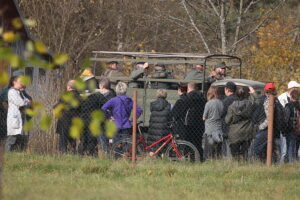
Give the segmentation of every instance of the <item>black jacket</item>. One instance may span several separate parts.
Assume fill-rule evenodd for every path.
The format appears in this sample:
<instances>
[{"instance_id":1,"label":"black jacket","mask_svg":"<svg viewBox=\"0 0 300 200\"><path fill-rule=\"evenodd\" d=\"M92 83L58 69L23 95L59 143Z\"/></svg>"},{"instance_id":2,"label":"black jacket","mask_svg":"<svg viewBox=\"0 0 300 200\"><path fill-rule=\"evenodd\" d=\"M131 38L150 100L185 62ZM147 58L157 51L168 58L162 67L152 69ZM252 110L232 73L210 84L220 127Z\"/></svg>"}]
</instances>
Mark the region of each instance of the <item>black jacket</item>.
<instances>
[{"instance_id":1,"label":"black jacket","mask_svg":"<svg viewBox=\"0 0 300 200\"><path fill-rule=\"evenodd\" d=\"M71 93L71 94L76 101L78 101L78 105L75 106L75 105L72 106L71 104L67 102L62 99L61 98L59 102L57 105L61 104L64 105L64 108L61 114L62 114L61 118L58 119L56 133L61 134L67 135L69 134L69 130L71 126L72 122L72 119L75 117L80 117L81 115L81 104L82 100L79 93L76 91L71 91L66 93Z\"/></svg>"},{"instance_id":2,"label":"black jacket","mask_svg":"<svg viewBox=\"0 0 300 200\"><path fill-rule=\"evenodd\" d=\"M151 102L150 106L151 116L150 114L149 129L148 134L152 136L162 137L163 136L167 135L169 132L168 123L170 120L170 115L171 107L170 103L166 100L162 98L159 98L153 102Z\"/></svg>"},{"instance_id":3,"label":"black jacket","mask_svg":"<svg viewBox=\"0 0 300 200\"><path fill-rule=\"evenodd\" d=\"M172 126L172 130L175 135L179 135L180 137L184 139L186 135L186 128L184 124L185 118L186 113L188 108L187 103L187 96L186 94L182 94L178 100L176 102L171 112L171 119L173 122Z\"/></svg>"},{"instance_id":4,"label":"black jacket","mask_svg":"<svg viewBox=\"0 0 300 200\"><path fill-rule=\"evenodd\" d=\"M286 132L287 134L293 132L296 127L297 123L297 111L300 111L300 104L297 100L296 102L290 102L286 104L285 109L285 118L286 118L285 122L287 126Z\"/></svg>"},{"instance_id":5,"label":"black jacket","mask_svg":"<svg viewBox=\"0 0 300 200\"><path fill-rule=\"evenodd\" d=\"M101 111L101 107L108 101L99 91L88 96L88 98L83 101L82 100L81 109L81 115L84 120L85 121L89 121L89 120L91 117L92 112L96 111L97 110Z\"/></svg>"},{"instance_id":6,"label":"black jacket","mask_svg":"<svg viewBox=\"0 0 300 200\"><path fill-rule=\"evenodd\" d=\"M191 133L197 134L201 133L202 135L204 131L204 126L203 115L204 109L206 102L206 100L203 95L200 91L193 91L187 94L187 104L188 108L186 116L186 123L190 128L189 127Z\"/></svg>"}]
</instances>

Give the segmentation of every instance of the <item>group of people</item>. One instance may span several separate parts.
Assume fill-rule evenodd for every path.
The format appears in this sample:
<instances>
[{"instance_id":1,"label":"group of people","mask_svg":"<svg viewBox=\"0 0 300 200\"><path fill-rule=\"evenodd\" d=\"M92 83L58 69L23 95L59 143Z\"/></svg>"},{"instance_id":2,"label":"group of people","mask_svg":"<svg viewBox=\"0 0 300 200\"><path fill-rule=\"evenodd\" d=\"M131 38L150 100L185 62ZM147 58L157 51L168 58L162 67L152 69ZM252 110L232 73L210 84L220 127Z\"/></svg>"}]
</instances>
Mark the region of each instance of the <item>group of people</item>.
<instances>
[{"instance_id":1,"label":"group of people","mask_svg":"<svg viewBox=\"0 0 300 200\"><path fill-rule=\"evenodd\" d=\"M200 91L195 82L191 81L187 83L181 83L177 85L179 98L173 106L167 100L167 89L157 89L157 99L150 104L151 114L146 138L149 145L171 132L175 135L192 143L199 150L201 162L206 159L226 157L231 155L234 159L243 160L257 158L262 160L266 159L267 135L269 112L269 104L270 96L276 96L276 88L274 83L265 83L263 96L258 96L253 88L238 87L232 82L227 82L223 92L218 87L210 86L206 96ZM90 127L92 120L91 114L95 111L103 111L106 120L113 121L117 127L117 132L112 141L117 141L126 137L130 137L132 124L131 120L133 105L133 100L125 94L131 83L118 82L114 91L111 87L111 83L109 77L104 77L99 81L94 82L96 89L85 98L76 90L76 80L70 80L67 84L67 92L74 100L69 102L68 98L61 98L56 106L63 106L62 114L57 123L56 131L59 135L59 151L63 153L70 151L79 153L83 155L97 155L98 144L104 152L109 153L111 138L106 137L104 120L101 126L101 134L98 138L92 134ZM288 85L288 91L275 98L274 109L274 120L273 159L277 162L290 162L299 159L298 154L300 142L300 84L292 80ZM25 91L25 87L21 82L21 75L13 74L7 88L1 92L1 127L5 127L6 132L1 129L1 137L2 141L7 137L5 145L6 151L17 149L24 150L28 142L28 134L22 127L29 118L23 110L30 107L32 99ZM70 136L70 130L74 116L83 119L84 126L79 145L75 139ZM153 75L159 77L167 77L171 74L165 73L163 66L157 66L158 74ZM148 63L142 63L139 72L144 73ZM138 105L137 110L137 118L141 115L143 111ZM224 91L226 97L221 100L221 95ZM195 77L200 75L194 70ZM220 66L217 75L222 71ZM117 62L111 64L117 66ZM90 77L86 81L91 81Z\"/></svg>"},{"instance_id":2,"label":"group of people","mask_svg":"<svg viewBox=\"0 0 300 200\"><path fill-rule=\"evenodd\" d=\"M177 84L172 83L168 82L159 81L155 81L148 83L143 82L145 81L138 81L139 78L143 78L147 77L153 79L173 79L177 77L172 72L168 71L166 65L158 63L153 66L154 72L148 68L151 66L146 62L137 62L133 65L134 69L131 73L130 76L131 81L129 83L129 88L143 88L148 87L146 88L161 89L177 89ZM206 83L210 84L217 80L227 79L231 78L226 72L227 67L225 62L220 62L216 64L213 70L208 77L205 78ZM192 69L187 72L184 77L184 81L196 81L201 82L204 80L204 68L203 64L195 64ZM115 61L108 62L108 68L102 75L108 78L118 78L124 76L119 66L119 63Z\"/></svg>"},{"instance_id":3,"label":"group of people","mask_svg":"<svg viewBox=\"0 0 300 200\"><path fill-rule=\"evenodd\" d=\"M264 95L258 96L253 88L242 87L238 87L232 82L227 82L224 91L226 97L222 100L220 88L211 86L207 93L207 98L204 98L201 92L196 90L196 83L190 82L187 84L180 84L178 88L178 93L180 97L173 107L166 100L167 94L165 90L158 90L157 100L151 103L150 108L151 112L148 135L152 142L166 135L169 130L168 122L172 120L174 124L172 131L183 139L189 141L195 145L199 151L202 160L212 158L218 158L231 156L235 159L240 160L258 159L263 161L266 159L267 137L269 110L269 100L271 95L276 96L276 88L274 83L266 83L264 89ZM288 91L275 98L274 109L273 161L278 162L291 162L295 160L299 160L298 154L300 142L300 92L299 90L300 84L292 80L288 85Z\"/></svg>"}]
</instances>

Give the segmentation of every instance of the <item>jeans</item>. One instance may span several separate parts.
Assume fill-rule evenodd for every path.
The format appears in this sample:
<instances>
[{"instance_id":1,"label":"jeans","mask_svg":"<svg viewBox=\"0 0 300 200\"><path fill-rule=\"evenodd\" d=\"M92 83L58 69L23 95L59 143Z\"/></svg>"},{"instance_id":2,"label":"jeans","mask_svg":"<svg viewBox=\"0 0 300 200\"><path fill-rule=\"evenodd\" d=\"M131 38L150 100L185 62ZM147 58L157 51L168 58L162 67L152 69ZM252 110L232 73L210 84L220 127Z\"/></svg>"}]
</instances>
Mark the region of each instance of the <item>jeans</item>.
<instances>
[{"instance_id":1,"label":"jeans","mask_svg":"<svg viewBox=\"0 0 300 200\"><path fill-rule=\"evenodd\" d=\"M258 158L262 161L265 161L267 156L267 143L268 135L267 130L259 130L257 134L253 140L251 146L251 153L250 157L253 158ZM280 149L280 139L278 138L273 138L272 158L272 160L276 163L280 161L280 154L281 156Z\"/></svg>"},{"instance_id":2,"label":"jeans","mask_svg":"<svg viewBox=\"0 0 300 200\"><path fill-rule=\"evenodd\" d=\"M283 163L284 163L287 157L287 141L286 137L281 134L280 137L281 154L280 162Z\"/></svg>"},{"instance_id":3,"label":"jeans","mask_svg":"<svg viewBox=\"0 0 300 200\"><path fill-rule=\"evenodd\" d=\"M102 151L106 154L110 153L109 152L109 140L106 136L105 133L100 133L102 134L98 137L98 141L101 147Z\"/></svg>"},{"instance_id":4,"label":"jeans","mask_svg":"<svg viewBox=\"0 0 300 200\"><path fill-rule=\"evenodd\" d=\"M300 136L298 136L293 133L289 133L287 137L288 155L288 160L289 162L293 162L293 161L297 160L298 156L298 152L300 143Z\"/></svg>"}]
</instances>

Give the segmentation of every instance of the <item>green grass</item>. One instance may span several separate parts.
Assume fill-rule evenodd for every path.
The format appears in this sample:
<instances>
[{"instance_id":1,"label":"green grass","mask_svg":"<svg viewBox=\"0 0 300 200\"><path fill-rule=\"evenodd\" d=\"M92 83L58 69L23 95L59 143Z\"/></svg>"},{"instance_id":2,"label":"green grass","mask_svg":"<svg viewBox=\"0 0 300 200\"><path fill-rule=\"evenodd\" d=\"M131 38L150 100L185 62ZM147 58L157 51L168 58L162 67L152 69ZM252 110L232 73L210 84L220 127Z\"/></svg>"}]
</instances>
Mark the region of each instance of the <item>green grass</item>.
<instances>
[{"instance_id":1,"label":"green grass","mask_svg":"<svg viewBox=\"0 0 300 200\"><path fill-rule=\"evenodd\" d=\"M3 188L4 198L13 200L24 199L32 200L36 199L40 200L47 199L51 200L62 199L119 199L137 199L141 200L148 199L170 199L174 200L179 199L249 199L300 199L300 164L274 166L268 169L264 165L258 164L240 164L235 162L225 161L218 161L208 162L201 164L196 164L173 162L162 160L147 160L141 161L134 165L124 160L117 161L69 156L54 157L13 153L5 155L4 176L4 184Z\"/></svg>"}]
</instances>

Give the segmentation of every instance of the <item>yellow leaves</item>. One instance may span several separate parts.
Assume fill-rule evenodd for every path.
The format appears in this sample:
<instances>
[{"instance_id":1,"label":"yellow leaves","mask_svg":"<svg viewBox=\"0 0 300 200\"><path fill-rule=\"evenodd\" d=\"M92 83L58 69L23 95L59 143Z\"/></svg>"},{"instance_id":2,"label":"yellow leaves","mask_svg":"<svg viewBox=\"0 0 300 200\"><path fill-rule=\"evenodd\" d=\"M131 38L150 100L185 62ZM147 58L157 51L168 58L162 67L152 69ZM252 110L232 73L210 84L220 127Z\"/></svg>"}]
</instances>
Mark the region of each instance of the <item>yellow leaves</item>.
<instances>
[{"instance_id":1,"label":"yellow leaves","mask_svg":"<svg viewBox=\"0 0 300 200\"><path fill-rule=\"evenodd\" d=\"M83 119L81 119L78 117L74 117L72 120L72 124L69 130L69 134L71 138L75 139L79 138L83 130L84 124L82 120Z\"/></svg>"},{"instance_id":2,"label":"yellow leaves","mask_svg":"<svg viewBox=\"0 0 300 200\"><path fill-rule=\"evenodd\" d=\"M105 124L105 132L107 137L109 138L113 138L115 135L117 131L117 127L115 123L112 121L106 121Z\"/></svg>"},{"instance_id":3,"label":"yellow leaves","mask_svg":"<svg viewBox=\"0 0 300 200\"><path fill-rule=\"evenodd\" d=\"M58 104L53 110L53 115L57 118L61 118L62 116L62 112L65 107L64 104Z\"/></svg>"},{"instance_id":4,"label":"yellow leaves","mask_svg":"<svg viewBox=\"0 0 300 200\"><path fill-rule=\"evenodd\" d=\"M98 110L91 112L91 117L92 119L90 124L89 125L89 129L91 132L94 137L95 135L95 137L100 135L101 133L101 124L104 120L104 116L103 112L102 112Z\"/></svg>"},{"instance_id":5,"label":"yellow leaves","mask_svg":"<svg viewBox=\"0 0 300 200\"><path fill-rule=\"evenodd\" d=\"M8 57L10 58L8 59L11 66L11 67L15 68L19 67L19 66L21 62L21 61L18 55L16 54L12 54Z\"/></svg>"},{"instance_id":6,"label":"yellow leaves","mask_svg":"<svg viewBox=\"0 0 300 200\"><path fill-rule=\"evenodd\" d=\"M6 85L7 84L9 80L9 76L7 72L1 72L0 75L0 87L2 85Z\"/></svg>"},{"instance_id":7,"label":"yellow leaves","mask_svg":"<svg viewBox=\"0 0 300 200\"><path fill-rule=\"evenodd\" d=\"M49 129L51 125L52 120L50 116L46 114L44 114L41 119L39 124L41 129L45 131Z\"/></svg>"},{"instance_id":8,"label":"yellow leaves","mask_svg":"<svg viewBox=\"0 0 300 200\"><path fill-rule=\"evenodd\" d=\"M18 40L20 36L12 31L7 31L9 32L4 32L2 35L2 37L5 42L12 43Z\"/></svg>"},{"instance_id":9,"label":"yellow leaves","mask_svg":"<svg viewBox=\"0 0 300 200\"><path fill-rule=\"evenodd\" d=\"M23 27L22 22L20 18L14 18L12 21L12 25L13 25L15 29L21 29Z\"/></svg>"},{"instance_id":10,"label":"yellow leaves","mask_svg":"<svg viewBox=\"0 0 300 200\"><path fill-rule=\"evenodd\" d=\"M76 90L78 90L80 92L84 91L86 87L86 83L82 80L84 79L78 78L75 80L75 86Z\"/></svg>"},{"instance_id":11,"label":"yellow leaves","mask_svg":"<svg viewBox=\"0 0 300 200\"><path fill-rule=\"evenodd\" d=\"M69 104L73 107L75 108L79 106L80 104L80 102L74 97L73 93L67 92L66 92L62 94L61 97L63 100L65 102Z\"/></svg>"},{"instance_id":12,"label":"yellow leaves","mask_svg":"<svg viewBox=\"0 0 300 200\"><path fill-rule=\"evenodd\" d=\"M34 124L33 120L30 120L26 122L23 126L23 130L25 131L29 131L33 128Z\"/></svg>"},{"instance_id":13,"label":"yellow leaves","mask_svg":"<svg viewBox=\"0 0 300 200\"><path fill-rule=\"evenodd\" d=\"M27 25L29 27L33 27L37 25L37 22L33 19L25 19L24 21L25 25Z\"/></svg>"},{"instance_id":14,"label":"yellow leaves","mask_svg":"<svg viewBox=\"0 0 300 200\"><path fill-rule=\"evenodd\" d=\"M32 109L25 109L25 114L31 117L35 117L38 116L38 113Z\"/></svg>"},{"instance_id":15,"label":"yellow leaves","mask_svg":"<svg viewBox=\"0 0 300 200\"><path fill-rule=\"evenodd\" d=\"M25 85L30 85L31 83L31 78L27 76L21 76L20 78L21 84L27 86Z\"/></svg>"},{"instance_id":16,"label":"yellow leaves","mask_svg":"<svg viewBox=\"0 0 300 200\"><path fill-rule=\"evenodd\" d=\"M69 58L67 54L63 53L58 54L54 55L53 59L54 57L54 63L57 65L61 65L68 61L68 57Z\"/></svg>"},{"instance_id":17,"label":"yellow leaves","mask_svg":"<svg viewBox=\"0 0 300 200\"><path fill-rule=\"evenodd\" d=\"M34 44L35 48L36 51L41 54L46 54L48 51L45 45L40 41L36 41Z\"/></svg>"}]
</instances>

